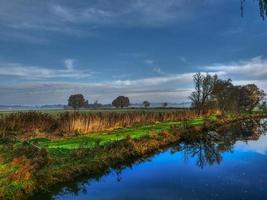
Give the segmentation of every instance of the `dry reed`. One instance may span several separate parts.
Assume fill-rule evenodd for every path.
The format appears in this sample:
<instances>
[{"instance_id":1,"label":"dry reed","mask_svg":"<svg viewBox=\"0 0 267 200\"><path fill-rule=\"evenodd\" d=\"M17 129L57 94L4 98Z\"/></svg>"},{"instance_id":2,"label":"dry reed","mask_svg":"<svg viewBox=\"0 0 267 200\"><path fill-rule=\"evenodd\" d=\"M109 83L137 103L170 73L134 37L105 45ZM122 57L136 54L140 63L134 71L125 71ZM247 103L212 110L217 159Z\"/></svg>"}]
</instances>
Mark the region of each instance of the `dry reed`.
<instances>
[{"instance_id":1,"label":"dry reed","mask_svg":"<svg viewBox=\"0 0 267 200\"><path fill-rule=\"evenodd\" d=\"M35 134L35 136L42 133L53 134L61 133L62 134L87 133L109 130L137 125L150 124L162 122L175 121L179 121L196 117L193 111L187 110L179 111L151 111L117 112L69 112L59 113L55 115L39 112L19 112L0 116L0 133L2 137L12 133L17 135L22 134L29 134L27 135Z\"/></svg>"}]
</instances>

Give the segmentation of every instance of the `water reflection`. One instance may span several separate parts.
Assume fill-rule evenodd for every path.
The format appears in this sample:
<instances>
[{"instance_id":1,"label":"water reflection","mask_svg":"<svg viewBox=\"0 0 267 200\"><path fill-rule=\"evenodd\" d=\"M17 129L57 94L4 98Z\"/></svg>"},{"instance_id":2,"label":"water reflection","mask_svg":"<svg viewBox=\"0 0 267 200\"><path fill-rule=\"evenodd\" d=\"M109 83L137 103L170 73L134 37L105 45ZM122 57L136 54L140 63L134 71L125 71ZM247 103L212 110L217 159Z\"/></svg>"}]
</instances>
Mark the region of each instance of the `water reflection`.
<instances>
[{"instance_id":1,"label":"water reflection","mask_svg":"<svg viewBox=\"0 0 267 200\"><path fill-rule=\"evenodd\" d=\"M250 199L258 196L264 198L255 198L258 199L263 199L267 198L267 192L262 191L260 185L267 184L267 167L259 168L267 163L267 157L262 158L254 156L253 159L249 153L244 155L236 152L253 152L263 156L267 150L267 137L265 133L267 130L267 120L249 120L238 123L231 124L211 131L207 133L195 134L183 136L181 142L165 152L150 157L150 158L125 165L116 170L107 171L102 178L90 180L86 177L72 182L56 188L53 192L34 197L33 200L70 199L108 199L124 199L127 195L128 200L133 199L163 199L158 197L164 193L167 199ZM148 194L147 190L153 190L153 193ZM210 192L210 187L213 187L214 193ZM254 190L250 193L247 192L254 187ZM247 180L249 180L253 183L251 186ZM227 195L222 197L217 194L222 194ZM252 173L259 173L252 177ZM230 155L234 155L232 159ZM231 159L231 161L224 159Z\"/></svg>"},{"instance_id":2,"label":"water reflection","mask_svg":"<svg viewBox=\"0 0 267 200\"><path fill-rule=\"evenodd\" d=\"M232 124L204 133L186 135L182 137L182 142L178 146L173 148L171 152L175 152L179 151L184 153L184 159L187 160L196 157L197 159L196 165L201 168L203 168L207 165L220 164L222 161L222 153L229 152L233 151L234 145L238 142L239 148L253 149L259 147L259 142L252 142L258 140L261 135L262 137L267 130L267 120L248 120L246 121L240 122ZM260 144L262 148L267 149L266 142L261 140ZM240 145L245 143L245 145Z\"/></svg>"}]
</instances>

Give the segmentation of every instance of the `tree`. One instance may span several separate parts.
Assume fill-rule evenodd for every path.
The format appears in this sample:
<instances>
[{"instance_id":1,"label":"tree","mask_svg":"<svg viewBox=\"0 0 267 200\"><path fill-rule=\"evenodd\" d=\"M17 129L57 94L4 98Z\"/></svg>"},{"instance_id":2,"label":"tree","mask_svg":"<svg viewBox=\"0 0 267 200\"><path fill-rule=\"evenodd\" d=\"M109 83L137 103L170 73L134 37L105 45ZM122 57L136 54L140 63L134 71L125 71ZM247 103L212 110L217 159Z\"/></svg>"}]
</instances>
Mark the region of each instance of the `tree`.
<instances>
[{"instance_id":1,"label":"tree","mask_svg":"<svg viewBox=\"0 0 267 200\"><path fill-rule=\"evenodd\" d=\"M244 112L251 111L262 101L265 96L265 95L264 91L260 89L254 84L249 84L242 86L234 86L231 81L230 79L226 80L217 79L212 93L213 102L217 103L216 104L216 107L222 112Z\"/></svg>"},{"instance_id":2,"label":"tree","mask_svg":"<svg viewBox=\"0 0 267 200\"><path fill-rule=\"evenodd\" d=\"M129 98L124 96L121 96L117 97L114 101L113 99L112 105L117 108L119 108L128 107L130 103Z\"/></svg>"},{"instance_id":3,"label":"tree","mask_svg":"<svg viewBox=\"0 0 267 200\"><path fill-rule=\"evenodd\" d=\"M192 107L196 109L198 115L205 113L211 109L219 109L222 113L229 112L244 112L251 111L256 106L264 99L265 95L264 91L260 89L254 84L250 84L242 86L233 86L231 79L225 80L219 79L217 75L212 76L208 74L204 75L200 73L196 73L193 77L195 85L195 91L193 91L189 97L192 102Z\"/></svg>"},{"instance_id":4,"label":"tree","mask_svg":"<svg viewBox=\"0 0 267 200\"><path fill-rule=\"evenodd\" d=\"M144 107L147 108L150 106L150 102L148 101L144 101L143 104Z\"/></svg>"},{"instance_id":5,"label":"tree","mask_svg":"<svg viewBox=\"0 0 267 200\"><path fill-rule=\"evenodd\" d=\"M212 94L214 102L215 102L215 106L223 113L230 111L232 111L236 109L236 104L234 92L235 92L234 87L232 83L231 79L225 80L218 79L215 84ZM232 103L229 103L230 102Z\"/></svg>"},{"instance_id":6,"label":"tree","mask_svg":"<svg viewBox=\"0 0 267 200\"><path fill-rule=\"evenodd\" d=\"M267 102L265 101L263 101L261 106L264 112L266 112L267 110Z\"/></svg>"},{"instance_id":7,"label":"tree","mask_svg":"<svg viewBox=\"0 0 267 200\"><path fill-rule=\"evenodd\" d=\"M169 103L165 102L161 105L165 108L169 105L167 104Z\"/></svg>"},{"instance_id":8,"label":"tree","mask_svg":"<svg viewBox=\"0 0 267 200\"><path fill-rule=\"evenodd\" d=\"M212 95L214 88L215 85L218 79L217 75L212 76L208 74L204 75L203 75L200 73L196 73L193 77L195 85L195 91L193 91L189 97L192 103L192 108L193 106L196 110L198 114L200 114L207 111L212 104L213 106L212 101L213 97Z\"/></svg>"},{"instance_id":9,"label":"tree","mask_svg":"<svg viewBox=\"0 0 267 200\"><path fill-rule=\"evenodd\" d=\"M207 73L204 77L203 75L202 89L201 107L205 110L210 109L213 104L212 99L213 101L213 97L212 94L215 86L218 79L217 75L212 76L208 74Z\"/></svg>"},{"instance_id":10,"label":"tree","mask_svg":"<svg viewBox=\"0 0 267 200\"><path fill-rule=\"evenodd\" d=\"M88 105L88 101L85 101L85 100L82 94L73 94L75 95L71 95L68 100L68 106L72 107L74 109L78 109L84 107L86 107Z\"/></svg>"},{"instance_id":11,"label":"tree","mask_svg":"<svg viewBox=\"0 0 267 200\"><path fill-rule=\"evenodd\" d=\"M203 80L203 75L202 77L201 73L196 73L193 77L193 78L195 85L195 91L191 93L191 95L189 97L192 103L192 107L196 108L199 112L200 111L201 97L201 92L202 92L201 88L201 84Z\"/></svg>"},{"instance_id":12,"label":"tree","mask_svg":"<svg viewBox=\"0 0 267 200\"><path fill-rule=\"evenodd\" d=\"M265 95L264 91L259 89L255 84L250 84L243 86L239 86L239 96L238 101L239 99L238 105L241 111L252 111L253 108L259 104L259 102L263 100L265 96Z\"/></svg>"}]
</instances>

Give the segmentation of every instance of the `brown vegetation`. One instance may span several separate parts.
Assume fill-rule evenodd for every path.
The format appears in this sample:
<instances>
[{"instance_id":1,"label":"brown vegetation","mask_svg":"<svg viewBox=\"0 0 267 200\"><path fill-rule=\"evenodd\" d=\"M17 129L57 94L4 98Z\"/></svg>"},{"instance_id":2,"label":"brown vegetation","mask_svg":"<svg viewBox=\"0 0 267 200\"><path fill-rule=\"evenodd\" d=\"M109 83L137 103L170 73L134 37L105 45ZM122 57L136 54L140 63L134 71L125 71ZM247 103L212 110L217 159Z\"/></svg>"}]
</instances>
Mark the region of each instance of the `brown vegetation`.
<instances>
[{"instance_id":1,"label":"brown vegetation","mask_svg":"<svg viewBox=\"0 0 267 200\"><path fill-rule=\"evenodd\" d=\"M43 134L53 135L57 134L66 135L78 133L80 134L108 130L136 125L149 124L160 122L173 121L180 121L196 117L193 111L187 110L182 111L162 111L148 112L144 111L126 112L97 112L92 113L88 112L69 112L59 113L56 115L38 112L20 112L7 115L2 115L0 118L0 133L2 137L14 135L18 136L22 135L30 137L40 136Z\"/></svg>"}]
</instances>

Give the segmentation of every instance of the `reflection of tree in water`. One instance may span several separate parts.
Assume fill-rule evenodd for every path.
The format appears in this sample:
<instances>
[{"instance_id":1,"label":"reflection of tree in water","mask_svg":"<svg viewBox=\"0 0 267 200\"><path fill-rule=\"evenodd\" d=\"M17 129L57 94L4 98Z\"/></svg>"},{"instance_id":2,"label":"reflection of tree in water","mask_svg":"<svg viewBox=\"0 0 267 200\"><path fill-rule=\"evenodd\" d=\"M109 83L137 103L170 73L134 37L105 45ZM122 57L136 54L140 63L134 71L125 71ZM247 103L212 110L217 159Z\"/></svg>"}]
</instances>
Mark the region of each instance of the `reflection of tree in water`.
<instances>
[{"instance_id":1,"label":"reflection of tree in water","mask_svg":"<svg viewBox=\"0 0 267 200\"><path fill-rule=\"evenodd\" d=\"M196 165L203 169L207 165L219 164L222 160L222 153L232 151L234 145L238 140L247 142L249 140L257 140L263 133L267 131L267 120L249 120L245 121L236 123L219 128L215 131L210 131L206 133L194 134L190 134L190 136L186 134L182 136L182 143L180 143L178 147L172 149L175 151L180 151L184 152L184 156L185 160L192 158L197 158Z\"/></svg>"},{"instance_id":2,"label":"reflection of tree in water","mask_svg":"<svg viewBox=\"0 0 267 200\"><path fill-rule=\"evenodd\" d=\"M222 159L220 152L218 149L217 145L211 139L203 138L203 135L198 135L196 140L194 141L188 141L180 145L180 150L184 152L185 161L186 160L187 160L191 157L196 157L197 159L197 163L196 161L197 166L201 167L202 168L207 164L212 165L210 164L216 163L220 163Z\"/></svg>"},{"instance_id":3,"label":"reflection of tree in water","mask_svg":"<svg viewBox=\"0 0 267 200\"><path fill-rule=\"evenodd\" d=\"M122 171L127 168L132 170L133 165L136 164L144 162L150 161L151 157L154 157L150 155L146 156L137 160L129 160L122 165L118 166L114 166L99 174L97 174L93 177L88 178L87 176L81 177L67 183L61 184L56 185L51 191L38 194L29 199L36 200L34 199L47 200L54 200L59 196L66 194L71 194L75 196L79 196L82 193L86 194L91 191L90 190L90 184L94 181L98 182L102 181L102 177L112 174L116 177L117 182L123 181L122 180Z\"/></svg>"},{"instance_id":4,"label":"reflection of tree in water","mask_svg":"<svg viewBox=\"0 0 267 200\"><path fill-rule=\"evenodd\" d=\"M89 191L87 191L89 183L87 177L83 177L85 178L80 178L79 180L71 181L73 182L64 183L64 185L58 184L60 185L55 186L50 192L39 193L36 195L32 197L33 200L37 199L44 200L54 200L58 198L56 197L66 194L72 194L75 196L77 196L81 194L82 193L86 194ZM97 177L93 179L99 182L100 178L101 177ZM55 193L57 196L54 196ZM30 199L31 200L31 198Z\"/></svg>"},{"instance_id":5,"label":"reflection of tree in water","mask_svg":"<svg viewBox=\"0 0 267 200\"><path fill-rule=\"evenodd\" d=\"M249 120L228 125L206 133L194 134L190 133L182 135L180 144L172 148L172 152L184 152L185 160L192 158L197 158L196 165L203 169L207 165L220 164L223 158L221 153L232 151L234 145L238 140L240 141L257 140L263 133L267 131L267 120ZM68 184L64 184L64 189L61 185L53 191L55 195L56 194L61 195L67 193L78 195L82 192L87 193L88 186L92 180L87 177L85 177L78 180L76 180ZM102 174L98 176L96 176L93 180L100 181L102 176L112 173L117 177L117 181L119 182L122 180L121 171L125 168L131 168L133 164L149 160L149 156L136 161L137 160L130 160L122 166L118 166L115 170L108 170ZM43 194L39 197L35 197L35 199L50 200L54 199L52 192L48 194Z\"/></svg>"}]
</instances>

